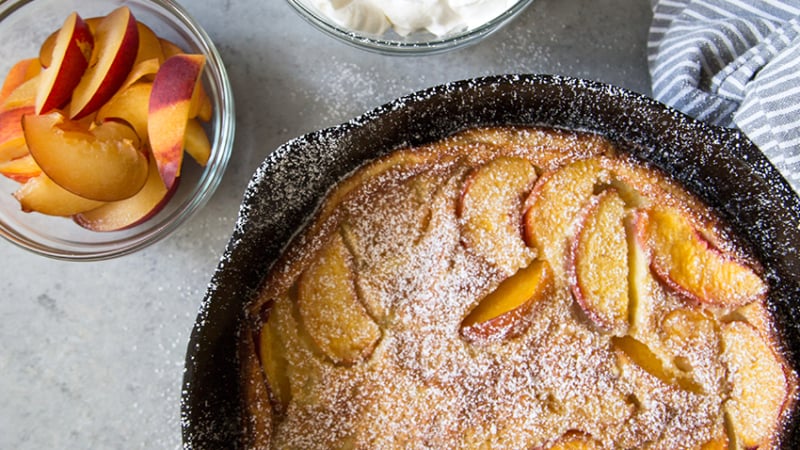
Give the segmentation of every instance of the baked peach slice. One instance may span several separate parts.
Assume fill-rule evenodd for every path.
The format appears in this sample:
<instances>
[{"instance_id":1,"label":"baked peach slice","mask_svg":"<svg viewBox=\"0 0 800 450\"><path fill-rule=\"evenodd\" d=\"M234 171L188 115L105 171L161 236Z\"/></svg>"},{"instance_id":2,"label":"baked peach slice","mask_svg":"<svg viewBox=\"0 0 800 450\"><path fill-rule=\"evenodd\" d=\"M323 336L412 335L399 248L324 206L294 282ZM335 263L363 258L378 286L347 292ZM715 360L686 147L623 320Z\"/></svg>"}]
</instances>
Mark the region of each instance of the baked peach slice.
<instances>
[{"instance_id":1,"label":"baked peach slice","mask_svg":"<svg viewBox=\"0 0 800 450\"><path fill-rule=\"evenodd\" d=\"M369 355L381 337L381 330L375 322L367 313L365 308L358 298L354 276L352 256L348 250L340 233L333 234L330 240L319 252L316 258L299 277L297 283L297 303L300 317L307 332L320 350L336 364L352 364Z\"/></svg>"},{"instance_id":2,"label":"baked peach slice","mask_svg":"<svg viewBox=\"0 0 800 450\"><path fill-rule=\"evenodd\" d=\"M284 408L288 405L291 399L291 387L287 373L288 365L283 344L280 333L276 325L276 320L274 315L270 315L262 326L259 333L258 340L259 359L271 394L274 401Z\"/></svg>"},{"instance_id":3,"label":"baked peach slice","mask_svg":"<svg viewBox=\"0 0 800 450\"><path fill-rule=\"evenodd\" d=\"M730 254L712 245L692 224L688 217L677 210L669 208L654 207L636 212L636 235L650 252L652 269L666 284L689 298L704 304L723 307L736 307L765 298L767 291L766 284L753 269Z\"/></svg>"},{"instance_id":4,"label":"baked peach slice","mask_svg":"<svg viewBox=\"0 0 800 450\"><path fill-rule=\"evenodd\" d=\"M99 207L76 215L73 220L82 227L95 231L113 231L131 228L151 218L162 209L177 189L178 183L174 184L172 189L167 190L160 178L154 160L150 157L148 176L147 180L143 187L132 197L117 201L106 203Z\"/></svg>"},{"instance_id":5,"label":"baked peach slice","mask_svg":"<svg viewBox=\"0 0 800 450\"><path fill-rule=\"evenodd\" d=\"M518 336L524 332L528 323L527 318L536 304L546 299L552 287L552 273L547 262L539 260L521 269L513 275L500 283L497 288L484 297L466 317L461 324L461 333L467 340L475 342L489 340L496 340Z\"/></svg>"},{"instance_id":6,"label":"baked peach slice","mask_svg":"<svg viewBox=\"0 0 800 450\"><path fill-rule=\"evenodd\" d=\"M568 279L574 298L592 322L604 331L617 335L622 335L627 331L629 323L629 291L628 282L629 272L628 249L624 220L627 212L624 202L615 189L607 189L590 200L583 210L571 248L567 264Z\"/></svg>"},{"instance_id":7,"label":"baked peach slice","mask_svg":"<svg viewBox=\"0 0 800 450\"><path fill-rule=\"evenodd\" d=\"M612 337L611 342L613 347L617 352L618 361L623 365L633 363L651 375L665 383L693 393L704 393L703 388L692 377L677 370L671 360L665 355L655 352L646 343L627 335L620 337Z\"/></svg>"},{"instance_id":8,"label":"baked peach slice","mask_svg":"<svg viewBox=\"0 0 800 450\"><path fill-rule=\"evenodd\" d=\"M75 119L83 117L97 110L115 94L130 72L137 55L139 44L139 38L137 22L129 8L123 6L116 9L100 20L95 29L95 54L93 60L73 92L69 108L70 118Z\"/></svg>"},{"instance_id":9,"label":"baked peach slice","mask_svg":"<svg viewBox=\"0 0 800 450\"><path fill-rule=\"evenodd\" d=\"M567 433L558 439L557 441L546 448L548 450L598 450L603 448L597 441L587 434L572 431Z\"/></svg>"},{"instance_id":10,"label":"baked peach slice","mask_svg":"<svg viewBox=\"0 0 800 450\"><path fill-rule=\"evenodd\" d=\"M82 124L67 120L57 111L43 115L25 115L22 120L25 138L30 152L44 173L63 188L85 198L100 201L115 201L131 197L141 189L147 179L148 169L147 158L140 148L140 141L132 128L119 122L106 121L90 131Z\"/></svg>"},{"instance_id":11,"label":"baked peach slice","mask_svg":"<svg viewBox=\"0 0 800 450\"><path fill-rule=\"evenodd\" d=\"M39 176L29 179L13 194L20 204L23 211L28 212L37 212L48 215L57 216L70 216L102 206L102 202L87 199L74 194L64 189L50 179L44 173Z\"/></svg>"},{"instance_id":12,"label":"baked peach slice","mask_svg":"<svg viewBox=\"0 0 800 450\"><path fill-rule=\"evenodd\" d=\"M170 57L164 61L154 79L149 101L148 122L148 135L151 149L157 163L164 184L170 188L180 174L180 170L183 158L184 145L187 123L190 117L191 99L201 79L200 75L205 64L205 56L181 54Z\"/></svg>"},{"instance_id":13,"label":"baked peach slice","mask_svg":"<svg viewBox=\"0 0 800 450\"><path fill-rule=\"evenodd\" d=\"M35 100L36 114L42 114L62 106L69 101L86 70L94 47L94 37L85 21L78 14L74 12L68 16L60 30L58 31L54 42L50 64L41 73Z\"/></svg>"},{"instance_id":14,"label":"baked peach slice","mask_svg":"<svg viewBox=\"0 0 800 450\"><path fill-rule=\"evenodd\" d=\"M549 261L557 278L563 279L566 275L563 263L566 259L569 246L574 234L574 225L582 209L595 193L595 186L602 177L604 171L600 164L599 158L590 158L572 162L544 174L540 177L525 203L527 208L523 220L524 241L530 246L538 249L540 255Z\"/></svg>"},{"instance_id":15,"label":"baked peach slice","mask_svg":"<svg viewBox=\"0 0 800 450\"><path fill-rule=\"evenodd\" d=\"M524 242L520 225L524 198L532 188L537 178L536 170L530 161L521 158L509 157L499 157L489 162L470 173L465 182L457 209L462 225L462 241L467 248L508 274L512 274L532 261L535 254Z\"/></svg>"},{"instance_id":16,"label":"baked peach slice","mask_svg":"<svg viewBox=\"0 0 800 450\"><path fill-rule=\"evenodd\" d=\"M788 397L787 379L781 361L761 335L747 323L735 321L723 326L721 333L723 353L722 358L729 371L728 380L731 387L728 400L724 404L729 437L734 444L734 448L759 448L771 441Z\"/></svg>"}]
</instances>

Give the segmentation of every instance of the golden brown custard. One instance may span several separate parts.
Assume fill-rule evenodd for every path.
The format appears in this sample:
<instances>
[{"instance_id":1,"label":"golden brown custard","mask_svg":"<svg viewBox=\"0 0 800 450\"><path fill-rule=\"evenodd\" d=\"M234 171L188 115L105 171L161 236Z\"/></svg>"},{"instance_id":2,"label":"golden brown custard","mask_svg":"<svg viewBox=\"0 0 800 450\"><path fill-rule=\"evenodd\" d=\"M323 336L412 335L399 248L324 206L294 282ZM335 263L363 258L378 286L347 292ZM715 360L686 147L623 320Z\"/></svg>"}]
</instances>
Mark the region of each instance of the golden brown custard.
<instances>
[{"instance_id":1,"label":"golden brown custard","mask_svg":"<svg viewBox=\"0 0 800 450\"><path fill-rule=\"evenodd\" d=\"M365 165L335 186L305 229L299 233L269 273L259 297L252 303L241 342L247 435L253 448L327 449L332 448L539 449L628 448L683 449L767 448L777 446L782 424L794 398L797 379L781 355L766 305L767 287L760 269L708 207L661 173L629 158L602 136L554 129L505 127L473 129L422 147L401 149Z\"/></svg>"}]
</instances>

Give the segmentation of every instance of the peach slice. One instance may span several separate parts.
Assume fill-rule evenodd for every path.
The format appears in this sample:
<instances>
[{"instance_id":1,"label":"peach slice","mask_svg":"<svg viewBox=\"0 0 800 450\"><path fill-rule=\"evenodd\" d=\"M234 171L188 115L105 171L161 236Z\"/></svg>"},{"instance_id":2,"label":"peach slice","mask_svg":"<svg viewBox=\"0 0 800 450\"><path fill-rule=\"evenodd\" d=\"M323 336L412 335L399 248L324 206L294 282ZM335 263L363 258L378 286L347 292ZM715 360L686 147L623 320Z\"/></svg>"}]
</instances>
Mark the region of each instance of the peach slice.
<instances>
[{"instance_id":1,"label":"peach slice","mask_svg":"<svg viewBox=\"0 0 800 450\"><path fill-rule=\"evenodd\" d=\"M41 169L40 169L31 155L25 155L19 158L0 164L0 174L21 183L25 183L29 179L37 176L41 174Z\"/></svg>"},{"instance_id":2,"label":"peach slice","mask_svg":"<svg viewBox=\"0 0 800 450\"><path fill-rule=\"evenodd\" d=\"M728 379L733 387L729 393L729 398L724 404L729 436L737 448L759 448L763 445L768 444L772 437L788 396L787 380L781 361L773 352L768 344L752 326L743 322L733 322L724 326L722 330L723 360L729 371Z\"/></svg>"},{"instance_id":3,"label":"peach slice","mask_svg":"<svg viewBox=\"0 0 800 450\"><path fill-rule=\"evenodd\" d=\"M512 274L532 261L535 254L523 241L520 225L522 216L522 202L525 195L532 189L537 177L535 169L531 162L522 158L506 157L499 157L485 164L470 174L464 184L457 211L462 223L462 239L465 246L508 274Z\"/></svg>"},{"instance_id":4,"label":"peach slice","mask_svg":"<svg viewBox=\"0 0 800 450\"><path fill-rule=\"evenodd\" d=\"M46 68L50 66L52 62L54 48L57 40L58 34L60 30L56 30L47 37L40 47L38 60L42 68ZM95 30L102 17L92 17L92 18L83 19L93 36L94 34ZM92 54L94 54L93 50Z\"/></svg>"},{"instance_id":5,"label":"peach slice","mask_svg":"<svg viewBox=\"0 0 800 450\"><path fill-rule=\"evenodd\" d=\"M189 117L194 118L196 117L206 122L210 120L213 111L211 102L202 84L198 84L197 88L192 97ZM160 39L162 50L166 58L186 53L177 44L165 39Z\"/></svg>"},{"instance_id":6,"label":"peach slice","mask_svg":"<svg viewBox=\"0 0 800 450\"><path fill-rule=\"evenodd\" d=\"M357 295L354 277L352 256L348 250L340 233L334 233L331 239L320 251L317 257L297 279L297 303L300 316L306 330L321 351L336 364L351 364L365 358L373 349L381 336L381 330L367 312Z\"/></svg>"},{"instance_id":7,"label":"peach slice","mask_svg":"<svg viewBox=\"0 0 800 450\"><path fill-rule=\"evenodd\" d=\"M288 405L291 399L291 388L287 372L288 366L284 349L280 333L275 324L274 314L270 316L261 328L259 335L259 357L263 371L267 381L268 386L274 400L284 408Z\"/></svg>"},{"instance_id":8,"label":"peach slice","mask_svg":"<svg viewBox=\"0 0 800 450\"><path fill-rule=\"evenodd\" d=\"M6 111L23 107L29 107L34 108L38 89L40 83L41 73L27 80L21 84L9 94L0 106L0 111Z\"/></svg>"},{"instance_id":9,"label":"peach slice","mask_svg":"<svg viewBox=\"0 0 800 450\"><path fill-rule=\"evenodd\" d=\"M0 103L3 103L10 94L13 91L23 83L39 73L40 67L35 57L18 61L9 71L0 88Z\"/></svg>"},{"instance_id":10,"label":"peach slice","mask_svg":"<svg viewBox=\"0 0 800 450\"><path fill-rule=\"evenodd\" d=\"M551 450L598 450L602 447L591 437L583 433L575 432L568 432L553 444L546 449Z\"/></svg>"},{"instance_id":11,"label":"peach slice","mask_svg":"<svg viewBox=\"0 0 800 450\"><path fill-rule=\"evenodd\" d=\"M0 112L0 162L4 162L24 155L24 153L20 154L13 150L25 145L24 136L22 126L22 117L27 114L33 114L34 110L33 106L26 106Z\"/></svg>"},{"instance_id":12,"label":"peach slice","mask_svg":"<svg viewBox=\"0 0 800 450\"><path fill-rule=\"evenodd\" d=\"M461 333L468 341L495 340L517 336L525 331L527 323L526 319L535 304L546 298L552 286L552 274L546 261L535 261L530 265L520 270L499 284L496 289L483 298L473 310L466 316L461 325Z\"/></svg>"},{"instance_id":13,"label":"peach slice","mask_svg":"<svg viewBox=\"0 0 800 450\"><path fill-rule=\"evenodd\" d=\"M197 119L191 119L187 122L187 126L184 144L185 150L196 162L202 166L206 165L210 157L211 151L211 145L209 139L203 126L199 123Z\"/></svg>"},{"instance_id":14,"label":"peach slice","mask_svg":"<svg viewBox=\"0 0 800 450\"><path fill-rule=\"evenodd\" d=\"M90 131L75 122L66 120L60 113L54 112L43 115L24 115L22 122L25 138L31 153L43 171L55 182L67 190L86 198L101 201L115 201L130 197L137 193L146 182L148 170L147 157L140 151L138 138L131 128L121 123L107 121Z\"/></svg>"},{"instance_id":15,"label":"peach slice","mask_svg":"<svg viewBox=\"0 0 800 450\"><path fill-rule=\"evenodd\" d=\"M48 215L59 216L69 216L99 207L104 203L78 196L60 187L44 174L30 179L23 184L13 195L19 202L23 211L28 212L37 212Z\"/></svg>"},{"instance_id":16,"label":"peach slice","mask_svg":"<svg viewBox=\"0 0 800 450\"><path fill-rule=\"evenodd\" d=\"M563 265L574 230L574 225L583 207L592 196L596 185L604 172L597 157L572 162L555 170L542 175L526 201L528 208L524 215L523 224L524 237L527 244L538 249L541 256L548 260L557 278L562 280L566 275Z\"/></svg>"},{"instance_id":17,"label":"peach slice","mask_svg":"<svg viewBox=\"0 0 800 450\"><path fill-rule=\"evenodd\" d=\"M140 81L152 81L152 79L155 75L160 67L161 63L158 59L149 59L137 63L132 69L128 76L119 88L118 92L123 91L135 83Z\"/></svg>"},{"instance_id":18,"label":"peach slice","mask_svg":"<svg viewBox=\"0 0 800 450\"><path fill-rule=\"evenodd\" d=\"M161 46L160 40L153 30L146 25L137 21L137 28L139 40L136 58L134 64L134 66L144 61L154 59L160 63L165 59L165 56Z\"/></svg>"},{"instance_id":19,"label":"peach slice","mask_svg":"<svg viewBox=\"0 0 800 450\"><path fill-rule=\"evenodd\" d=\"M179 176L183 155L183 145L190 112L191 99L200 79L200 75L205 64L205 56L180 54L173 56L164 61L154 79L149 102L148 125L149 142L163 181L167 188L171 187L175 180Z\"/></svg>"},{"instance_id":20,"label":"peach slice","mask_svg":"<svg viewBox=\"0 0 800 450\"><path fill-rule=\"evenodd\" d=\"M178 183L174 184L172 189L168 191L163 184L159 175L153 159L151 157L147 181L140 191L131 197L126 199L107 203L97 208L79 214L74 217L75 222L85 228L95 231L113 231L131 228L149 219L162 209L177 189Z\"/></svg>"},{"instance_id":21,"label":"peach slice","mask_svg":"<svg viewBox=\"0 0 800 450\"><path fill-rule=\"evenodd\" d=\"M133 84L129 87L122 90L115 95L98 110L96 118L97 122L102 122L108 119L118 119L123 120L132 126L141 140L146 143L148 139L148 122L149 100L151 93L153 84L150 82L141 82Z\"/></svg>"},{"instance_id":22,"label":"peach slice","mask_svg":"<svg viewBox=\"0 0 800 450\"><path fill-rule=\"evenodd\" d=\"M735 307L765 298L767 291L767 286L754 270L730 254L715 247L700 233L696 229L685 215L676 210L667 208L652 208L636 214L636 232L644 247L650 249L652 270L670 287L699 302L716 306Z\"/></svg>"},{"instance_id":23,"label":"peach slice","mask_svg":"<svg viewBox=\"0 0 800 450\"><path fill-rule=\"evenodd\" d=\"M127 7L119 7L100 20L95 30L96 62L90 65L74 90L70 107L70 117L74 119L81 118L95 111L113 96L127 77L135 61L139 44L139 38L137 22L133 15Z\"/></svg>"},{"instance_id":24,"label":"peach slice","mask_svg":"<svg viewBox=\"0 0 800 450\"><path fill-rule=\"evenodd\" d=\"M622 335L627 331L629 323L629 292L628 281L629 273L628 248L624 219L627 212L623 201L615 189L608 189L593 198L586 206L579 221L567 263L568 279L573 296L586 314L601 330L617 335Z\"/></svg>"},{"instance_id":25,"label":"peach slice","mask_svg":"<svg viewBox=\"0 0 800 450\"><path fill-rule=\"evenodd\" d=\"M174 43L168 40L163 38L159 38L160 46L165 58L169 58L173 56L185 53L181 47Z\"/></svg>"},{"instance_id":26,"label":"peach slice","mask_svg":"<svg viewBox=\"0 0 800 450\"><path fill-rule=\"evenodd\" d=\"M611 342L614 348L619 352L618 356L623 363L632 362L651 375L669 385L676 386L684 390L695 393L702 393L703 389L694 379L676 370L672 363L654 351L644 343L630 336L623 336L621 337L612 337Z\"/></svg>"},{"instance_id":27,"label":"peach slice","mask_svg":"<svg viewBox=\"0 0 800 450\"><path fill-rule=\"evenodd\" d=\"M72 94L88 67L94 44L94 38L87 24L78 14L74 12L67 17L62 27L57 33L52 51L52 59L50 63L41 73L35 100L36 114L42 114L62 106L68 102Z\"/></svg>"},{"instance_id":28,"label":"peach slice","mask_svg":"<svg viewBox=\"0 0 800 450\"><path fill-rule=\"evenodd\" d=\"M24 157L29 154L28 148L24 141L24 136L20 140L15 139L8 143L0 144L0 164Z\"/></svg>"},{"instance_id":29,"label":"peach slice","mask_svg":"<svg viewBox=\"0 0 800 450\"><path fill-rule=\"evenodd\" d=\"M666 351L670 356L677 375L684 378L693 380L695 385L702 388L702 392L716 393L720 391L719 381L724 370L718 360L720 343L718 324L711 316L707 316L702 310L687 308L678 308L668 313L661 321L662 340Z\"/></svg>"}]
</instances>

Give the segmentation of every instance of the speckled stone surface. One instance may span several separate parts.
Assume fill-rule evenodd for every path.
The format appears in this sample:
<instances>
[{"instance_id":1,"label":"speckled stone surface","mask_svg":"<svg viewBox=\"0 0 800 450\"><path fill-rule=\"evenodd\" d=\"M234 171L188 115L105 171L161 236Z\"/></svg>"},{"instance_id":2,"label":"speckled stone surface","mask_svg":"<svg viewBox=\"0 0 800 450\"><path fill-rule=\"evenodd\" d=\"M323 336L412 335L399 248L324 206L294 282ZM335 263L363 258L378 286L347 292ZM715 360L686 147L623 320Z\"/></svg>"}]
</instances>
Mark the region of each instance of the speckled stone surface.
<instances>
[{"instance_id":1,"label":"speckled stone surface","mask_svg":"<svg viewBox=\"0 0 800 450\"><path fill-rule=\"evenodd\" d=\"M334 41L306 24L285 2L184 0L182 4L214 39L231 76L237 108L237 131L232 159L219 190L204 209L171 237L135 254L110 261L91 263L66 263L29 254L2 240L0 249L0 448L29 449L53 448L142 449L180 448L180 396L186 346L203 294L232 231L242 195L250 177L267 154L291 138L341 122L402 95L448 81L500 73L545 73L587 78L617 85L645 94L650 93L645 44L651 13L648 1L640 0L537 0L505 28L476 45L441 55L420 57L389 57L364 52Z\"/></svg>"}]
</instances>

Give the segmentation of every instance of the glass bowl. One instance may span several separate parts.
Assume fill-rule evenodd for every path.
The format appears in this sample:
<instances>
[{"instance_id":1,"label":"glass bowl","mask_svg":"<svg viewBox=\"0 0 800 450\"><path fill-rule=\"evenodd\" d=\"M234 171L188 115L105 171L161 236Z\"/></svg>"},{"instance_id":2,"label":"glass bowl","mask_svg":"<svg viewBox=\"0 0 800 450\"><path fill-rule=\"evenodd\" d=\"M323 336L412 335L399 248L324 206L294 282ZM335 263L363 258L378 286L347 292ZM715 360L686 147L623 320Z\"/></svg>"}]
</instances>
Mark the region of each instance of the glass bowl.
<instances>
[{"instance_id":1,"label":"glass bowl","mask_svg":"<svg viewBox=\"0 0 800 450\"><path fill-rule=\"evenodd\" d=\"M15 62L38 55L40 45L51 32L60 28L67 16L74 11L84 18L106 15L118 7L128 6L137 20L148 26L160 37L170 40L188 53L201 53L207 58L202 81L213 106L212 117L205 125L211 148L211 155L205 168L188 157L184 158L177 189L165 206L147 220L130 228L117 231L101 232L84 229L68 217L55 217L21 211L20 205L11 194L20 186L17 182L0 175L0 235L12 243L38 254L65 260L102 260L129 254L168 236L206 204L219 184L231 154L235 126L233 94L221 57L208 35L177 3L171 0L20 0L0 2L0 77L4 77Z\"/></svg>"},{"instance_id":2,"label":"glass bowl","mask_svg":"<svg viewBox=\"0 0 800 450\"><path fill-rule=\"evenodd\" d=\"M391 28L382 34L374 34L346 28L333 20L313 5L310 0L288 0L289 4L305 19L324 33L352 46L374 52L390 55L418 55L440 53L476 43L500 28L522 12L534 0L520 0L496 17L478 26L449 33L441 36L428 32L416 31L404 36L397 34Z\"/></svg>"}]
</instances>

